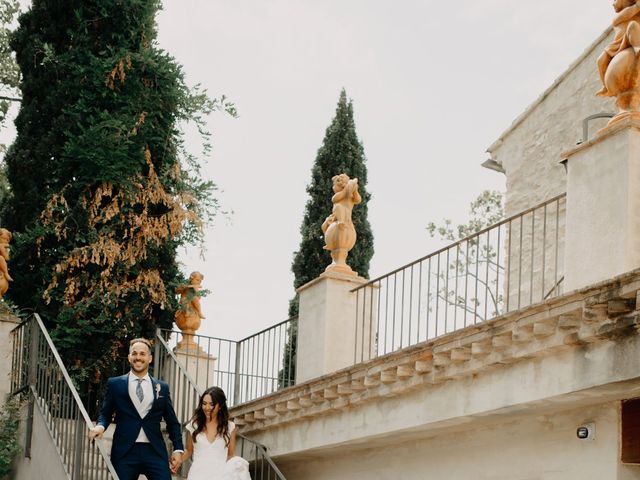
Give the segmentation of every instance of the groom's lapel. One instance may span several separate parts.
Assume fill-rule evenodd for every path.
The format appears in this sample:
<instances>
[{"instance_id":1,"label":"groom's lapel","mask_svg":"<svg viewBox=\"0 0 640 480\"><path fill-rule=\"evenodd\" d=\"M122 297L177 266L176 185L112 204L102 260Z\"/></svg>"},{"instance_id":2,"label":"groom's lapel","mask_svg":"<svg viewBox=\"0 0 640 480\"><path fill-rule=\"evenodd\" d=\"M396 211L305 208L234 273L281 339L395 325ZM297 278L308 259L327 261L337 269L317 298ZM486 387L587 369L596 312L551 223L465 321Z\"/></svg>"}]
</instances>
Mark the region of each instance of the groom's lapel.
<instances>
[{"instance_id":1,"label":"groom's lapel","mask_svg":"<svg viewBox=\"0 0 640 480\"><path fill-rule=\"evenodd\" d=\"M129 406L135 413L139 415L137 410L133 402L129 393L129 374L124 374L126 375L121 376L121 387L125 400Z\"/></svg>"},{"instance_id":2,"label":"groom's lapel","mask_svg":"<svg viewBox=\"0 0 640 480\"><path fill-rule=\"evenodd\" d=\"M161 384L154 377L150 376L152 386L153 398L152 409L154 408L158 399L160 395Z\"/></svg>"}]
</instances>

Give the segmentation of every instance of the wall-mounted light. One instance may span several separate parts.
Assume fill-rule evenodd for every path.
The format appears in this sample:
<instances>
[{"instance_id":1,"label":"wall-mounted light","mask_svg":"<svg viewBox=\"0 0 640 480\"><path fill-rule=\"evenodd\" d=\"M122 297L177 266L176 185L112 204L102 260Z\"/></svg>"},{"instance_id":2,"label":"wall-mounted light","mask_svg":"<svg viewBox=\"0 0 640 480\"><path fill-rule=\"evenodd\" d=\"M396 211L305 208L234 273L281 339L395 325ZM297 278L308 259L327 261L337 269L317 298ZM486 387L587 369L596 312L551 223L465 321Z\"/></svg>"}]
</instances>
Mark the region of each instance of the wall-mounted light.
<instances>
[{"instance_id":1,"label":"wall-mounted light","mask_svg":"<svg viewBox=\"0 0 640 480\"><path fill-rule=\"evenodd\" d=\"M494 160L490 158L481 163L482 167L505 174L506 173L502 165Z\"/></svg>"},{"instance_id":2,"label":"wall-mounted light","mask_svg":"<svg viewBox=\"0 0 640 480\"><path fill-rule=\"evenodd\" d=\"M595 423L587 423L589 424L582 425L577 428L576 433L577 438L581 440L586 440L591 441L595 440Z\"/></svg>"}]
</instances>

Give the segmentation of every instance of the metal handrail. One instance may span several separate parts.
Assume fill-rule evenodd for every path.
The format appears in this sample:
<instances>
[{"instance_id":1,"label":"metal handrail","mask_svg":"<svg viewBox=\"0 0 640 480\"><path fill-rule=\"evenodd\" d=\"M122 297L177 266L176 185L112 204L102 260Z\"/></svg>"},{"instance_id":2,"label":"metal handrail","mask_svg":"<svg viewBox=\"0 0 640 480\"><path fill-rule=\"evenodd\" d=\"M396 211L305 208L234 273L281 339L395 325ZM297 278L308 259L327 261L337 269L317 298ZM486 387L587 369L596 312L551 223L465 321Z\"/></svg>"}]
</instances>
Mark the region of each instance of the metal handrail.
<instances>
[{"instance_id":1,"label":"metal handrail","mask_svg":"<svg viewBox=\"0 0 640 480\"><path fill-rule=\"evenodd\" d=\"M200 394L202 393L198 388L196 382L186 370L185 370L173 351L169 346L165 340L160 334L161 330L159 328L156 334L156 339L164 348L165 354L171 357L178 367L178 369L195 389ZM161 371L155 371L155 376L160 377L161 375Z\"/></svg>"},{"instance_id":2,"label":"metal handrail","mask_svg":"<svg viewBox=\"0 0 640 480\"><path fill-rule=\"evenodd\" d=\"M248 336L238 341L237 342L237 343L241 343L251 339L278 327L298 320L298 316L296 315L295 315L283 321L266 328L254 334Z\"/></svg>"},{"instance_id":3,"label":"metal handrail","mask_svg":"<svg viewBox=\"0 0 640 480\"><path fill-rule=\"evenodd\" d=\"M157 330L154 357L154 375L158 378L163 378L169 385L174 397L174 409L178 418L184 427L190 419L194 405L197 401L201 393L197 387L197 383L186 370L178 359L161 334L161 330ZM167 360L171 360L168 364L167 365Z\"/></svg>"},{"instance_id":4,"label":"metal handrail","mask_svg":"<svg viewBox=\"0 0 640 480\"><path fill-rule=\"evenodd\" d=\"M514 310L523 308L562 293L563 271L561 250L564 246L564 221L566 194L561 194L488 227L352 289L356 295L354 364L441 336Z\"/></svg>"},{"instance_id":5,"label":"metal handrail","mask_svg":"<svg viewBox=\"0 0 640 480\"><path fill-rule=\"evenodd\" d=\"M18 393L26 388L30 390L29 416L26 455L30 455L33 412L33 404L37 405L46 423L66 471L72 479L104 478L107 473L114 480L118 480L118 476L110 460L102 439L96 439L90 445L87 436L88 430L92 428L93 424L84 406L57 350L47 330L38 314L34 314L32 318L23 322L11 331L15 338L22 334L22 351L16 351L19 342L14 341L14 353L12 369L12 393ZM54 362L41 362L41 357L48 354L53 357ZM59 402L68 394L73 401L71 405ZM99 477L84 476L84 469L89 469ZM76 420L83 420L85 429L81 428L81 421L74 427L68 423ZM31 327L30 338L25 338L24 332ZM98 457L90 451L95 445L97 449ZM24 340L29 340L30 346L24 345ZM49 395L53 399L49 402L45 401ZM57 406L53 401L54 398L58 400ZM45 342L40 342L40 338L44 338ZM28 364L28 373L24 370ZM53 413L54 408L58 416ZM21 379L25 384L20 384Z\"/></svg>"},{"instance_id":6,"label":"metal handrail","mask_svg":"<svg viewBox=\"0 0 640 480\"><path fill-rule=\"evenodd\" d=\"M182 363L196 385L210 384L222 387L227 393L227 399L230 406L234 406L294 385L295 381L295 365L297 345L297 317L293 317L238 341L203 335L187 334L172 330L159 330L158 334L167 345L176 343L184 357L176 357Z\"/></svg>"},{"instance_id":7,"label":"metal handrail","mask_svg":"<svg viewBox=\"0 0 640 480\"><path fill-rule=\"evenodd\" d=\"M243 443L241 447L241 451L240 456L245 458L244 447L244 442L247 442L253 446L255 454L253 459L249 458L248 460L253 462L254 478L258 480L258 463L261 462L266 461L269 468L272 469L273 477L269 472L267 478L270 480L287 480L268 454L266 446L243 435L237 434L237 438L241 439ZM260 473L260 478L264 477L264 468L261 464ZM260 455L257 455L259 451Z\"/></svg>"},{"instance_id":8,"label":"metal handrail","mask_svg":"<svg viewBox=\"0 0 640 480\"><path fill-rule=\"evenodd\" d=\"M185 406L190 397L190 392L196 392L199 399L205 390L199 386L169 346L161 333L165 332L159 328L156 332L156 351L154 357L154 372L156 377L162 378L169 383L170 389L174 394L178 407L176 411L179 419L183 425L190 420L190 415L185 415ZM287 480L267 453L267 447L238 433L236 437L242 440L241 450L241 456L244 456L244 442L251 444L255 453L255 457L249 460L254 462L254 480L260 480L262 476L258 477L257 462L266 462L272 471L268 473L268 479L279 480ZM170 367L167 369L166 358L171 360ZM176 374L186 382L176 381ZM196 402L192 402L190 411L194 410ZM171 370L171 374L165 375L166 370Z\"/></svg>"},{"instance_id":9,"label":"metal handrail","mask_svg":"<svg viewBox=\"0 0 640 480\"><path fill-rule=\"evenodd\" d=\"M458 246L460 246L474 238L482 235L494 229L510 223L536 210L566 197L565 192L537 205L521 212L483 229L476 232L464 238L439 249L394 270L368 281L368 282L352 289L351 293L371 286L377 282L389 276L402 271L423 261L436 256Z\"/></svg>"}]
</instances>

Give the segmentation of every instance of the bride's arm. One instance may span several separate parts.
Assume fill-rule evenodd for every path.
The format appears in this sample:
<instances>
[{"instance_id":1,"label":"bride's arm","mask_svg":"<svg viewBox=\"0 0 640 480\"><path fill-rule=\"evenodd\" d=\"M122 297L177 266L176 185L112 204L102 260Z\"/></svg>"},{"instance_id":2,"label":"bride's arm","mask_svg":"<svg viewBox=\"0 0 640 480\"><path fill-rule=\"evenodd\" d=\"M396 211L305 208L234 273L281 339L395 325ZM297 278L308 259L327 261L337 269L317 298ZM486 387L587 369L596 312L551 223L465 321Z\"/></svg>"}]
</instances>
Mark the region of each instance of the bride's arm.
<instances>
[{"instance_id":1,"label":"bride's arm","mask_svg":"<svg viewBox=\"0 0 640 480\"><path fill-rule=\"evenodd\" d=\"M183 462L187 460L192 455L193 451L193 446L192 433L188 431L187 430L186 441L186 447L185 451L183 455Z\"/></svg>"},{"instance_id":2,"label":"bride's arm","mask_svg":"<svg viewBox=\"0 0 640 480\"><path fill-rule=\"evenodd\" d=\"M228 447L228 451L227 460L228 460L235 456L236 442L236 429L235 429L231 432L230 437L230 439Z\"/></svg>"}]
</instances>

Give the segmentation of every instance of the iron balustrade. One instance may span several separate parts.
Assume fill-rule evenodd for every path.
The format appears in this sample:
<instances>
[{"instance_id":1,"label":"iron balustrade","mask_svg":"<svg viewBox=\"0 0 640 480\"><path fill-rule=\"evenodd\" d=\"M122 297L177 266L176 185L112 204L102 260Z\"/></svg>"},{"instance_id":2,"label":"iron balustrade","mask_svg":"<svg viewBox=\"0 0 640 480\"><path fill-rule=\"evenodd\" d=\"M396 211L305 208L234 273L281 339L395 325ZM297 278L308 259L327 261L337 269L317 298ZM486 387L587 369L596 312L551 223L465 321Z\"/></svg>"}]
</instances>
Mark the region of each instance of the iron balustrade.
<instances>
[{"instance_id":1,"label":"iron balustrade","mask_svg":"<svg viewBox=\"0 0 640 480\"><path fill-rule=\"evenodd\" d=\"M156 336L154 348L154 375L158 378L162 379L168 383L171 394L176 415L183 426L191 419L201 393L194 379L185 367L183 363L179 361L176 355L165 339L160 330L158 330Z\"/></svg>"},{"instance_id":2,"label":"iron balustrade","mask_svg":"<svg viewBox=\"0 0 640 480\"><path fill-rule=\"evenodd\" d=\"M354 289L357 301L355 335L354 364L414 345L531 305L562 293L566 196L565 193L500 222Z\"/></svg>"},{"instance_id":3,"label":"iron balustrade","mask_svg":"<svg viewBox=\"0 0 640 480\"><path fill-rule=\"evenodd\" d=\"M184 367L184 372L191 378L192 382L203 390L208 386L218 386L226 392L229 407L247 402L295 384L295 367L297 344L297 318L294 317L259 332L244 339L237 341L201 335L183 335L181 331L158 330L157 336L168 346L182 345L170 354ZM155 372L164 372L162 366L156 366Z\"/></svg>"},{"instance_id":4,"label":"iron balustrade","mask_svg":"<svg viewBox=\"0 0 640 480\"><path fill-rule=\"evenodd\" d=\"M236 440L236 454L248 461L251 467L249 467L251 478L257 480L286 480L282 473L275 464L268 454L265 446L242 435L238 434Z\"/></svg>"},{"instance_id":5,"label":"iron balustrade","mask_svg":"<svg viewBox=\"0 0 640 480\"><path fill-rule=\"evenodd\" d=\"M180 332L157 330L154 351L154 369L158 377L167 381L173 398L174 408L179 421L185 426L191 419L198 401L206 387L201 386L221 385L213 383L204 383L198 384L193 373L197 373L197 368L187 358L180 359L167 340L172 335ZM250 465L251 478L255 480L286 480L269 455L265 446L237 433L236 438L236 454L246 459ZM193 336L194 341L200 341L199 345L216 345L218 349L209 349L210 352L226 352L223 347L227 348L237 343L235 352L242 352L242 341L236 342L211 337ZM210 373L215 378L215 368L208 370L205 366L203 375L208 375L200 378L201 382L208 382ZM181 475L186 476L192 460L188 460L182 468ZM234 378L229 372L222 372L227 375L216 378ZM190 353L193 358L197 350L194 347ZM192 365L191 374L188 370L188 365ZM275 327L288 323L284 322ZM267 329L261 333L271 330Z\"/></svg>"},{"instance_id":6,"label":"iron balustrade","mask_svg":"<svg viewBox=\"0 0 640 480\"><path fill-rule=\"evenodd\" d=\"M22 323L12 331L13 350L11 382L11 389L13 394L28 392L30 396L28 410L25 446L25 456L30 457L34 407L38 408L68 476L72 480L117 480L118 477L111 463L102 439L89 442L87 435L93 424L59 355L50 337L39 316L35 314L32 318Z\"/></svg>"}]
</instances>

